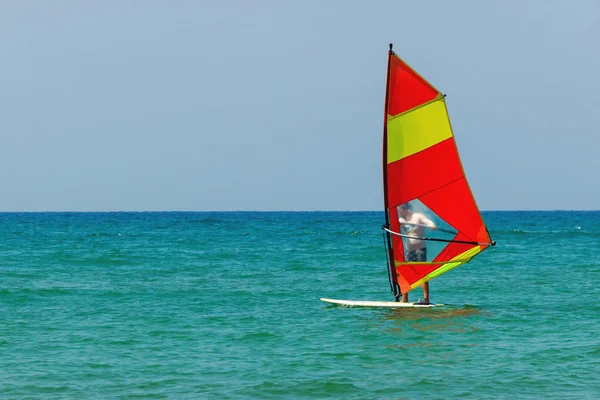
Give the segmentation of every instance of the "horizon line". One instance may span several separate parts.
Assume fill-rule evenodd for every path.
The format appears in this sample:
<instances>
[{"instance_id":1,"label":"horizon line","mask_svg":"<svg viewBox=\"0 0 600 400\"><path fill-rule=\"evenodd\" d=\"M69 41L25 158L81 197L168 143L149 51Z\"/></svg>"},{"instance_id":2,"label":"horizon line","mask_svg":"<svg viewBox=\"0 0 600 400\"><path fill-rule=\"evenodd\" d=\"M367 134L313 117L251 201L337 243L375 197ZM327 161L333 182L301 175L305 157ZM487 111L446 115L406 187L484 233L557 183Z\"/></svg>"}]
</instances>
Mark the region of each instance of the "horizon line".
<instances>
[{"instance_id":1,"label":"horizon line","mask_svg":"<svg viewBox=\"0 0 600 400\"><path fill-rule=\"evenodd\" d=\"M36 211L24 210L0 211L0 214L21 213L314 213L318 212L345 213L382 212L385 210L327 210L325 209L321 210L317 209L313 210L295 210L291 209L289 210L54 210ZM598 212L600 209L486 209L479 211L484 212L572 212Z\"/></svg>"}]
</instances>

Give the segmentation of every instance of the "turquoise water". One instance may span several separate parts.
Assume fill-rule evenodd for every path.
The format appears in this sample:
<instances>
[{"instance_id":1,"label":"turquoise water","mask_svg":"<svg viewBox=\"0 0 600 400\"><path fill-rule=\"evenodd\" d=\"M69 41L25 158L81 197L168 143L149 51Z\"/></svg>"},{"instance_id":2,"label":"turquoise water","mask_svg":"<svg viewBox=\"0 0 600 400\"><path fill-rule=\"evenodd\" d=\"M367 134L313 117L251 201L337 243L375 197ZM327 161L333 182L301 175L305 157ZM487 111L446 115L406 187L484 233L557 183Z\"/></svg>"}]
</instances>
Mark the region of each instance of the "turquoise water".
<instances>
[{"instance_id":1,"label":"turquoise water","mask_svg":"<svg viewBox=\"0 0 600 400\"><path fill-rule=\"evenodd\" d=\"M78 399L83 398L240 398L446 399L450 398L591 399L600 398L600 288L600 212L488 212L483 215L498 246L431 282L432 300L455 305L447 308L402 310L345 308L326 305L319 297L364 300L390 300L381 232L382 213L314 213L0 213L0 398ZM421 290L415 290L410 300L418 300Z\"/></svg>"}]
</instances>

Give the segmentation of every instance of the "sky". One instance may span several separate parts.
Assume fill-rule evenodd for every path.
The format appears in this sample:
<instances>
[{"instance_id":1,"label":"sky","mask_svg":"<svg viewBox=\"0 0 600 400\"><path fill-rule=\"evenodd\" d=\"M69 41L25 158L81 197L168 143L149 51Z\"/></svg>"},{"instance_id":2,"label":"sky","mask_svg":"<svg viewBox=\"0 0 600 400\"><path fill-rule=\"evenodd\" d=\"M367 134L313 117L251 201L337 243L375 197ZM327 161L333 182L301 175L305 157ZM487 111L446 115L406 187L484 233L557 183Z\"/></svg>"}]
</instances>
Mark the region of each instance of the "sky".
<instances>
[{"instance_id":1,"label":"sky","mask_svg":"<svg viewBox=\"0 0 600 400\"><path fill-rule=\"evenodd\" d=\"M0 211L93 211L382 210L381 148L388 44L393 41L395 51L445 95L463 167L481 210L600 209L600 77L600 3L596 0L561 1L541 0L490 2L474 1L227 1L14 1L0 4Z\"/></svg>"}]
</instances>

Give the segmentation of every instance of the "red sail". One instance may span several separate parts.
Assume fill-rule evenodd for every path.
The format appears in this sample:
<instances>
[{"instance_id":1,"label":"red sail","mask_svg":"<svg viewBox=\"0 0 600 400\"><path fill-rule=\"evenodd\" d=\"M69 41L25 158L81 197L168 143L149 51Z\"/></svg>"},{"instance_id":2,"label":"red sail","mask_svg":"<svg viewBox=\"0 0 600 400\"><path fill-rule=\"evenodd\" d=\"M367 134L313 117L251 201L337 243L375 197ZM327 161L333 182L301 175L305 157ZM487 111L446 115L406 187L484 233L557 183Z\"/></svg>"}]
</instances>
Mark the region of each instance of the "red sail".
<instances>
[{"instance_id":1,"label":"red sail","mask_svg":"<svg viewBox=\"0 0 600 400\"><path fill-rule=\"evenodd\" d=\"M389 222L388 231L391 236L392 277L405 293L461 264L465 263L492 243L467 181L459 156L450 123L444 96L390 50L384 132L384 190L386 211Z\"/></svg>"}]
</instances>

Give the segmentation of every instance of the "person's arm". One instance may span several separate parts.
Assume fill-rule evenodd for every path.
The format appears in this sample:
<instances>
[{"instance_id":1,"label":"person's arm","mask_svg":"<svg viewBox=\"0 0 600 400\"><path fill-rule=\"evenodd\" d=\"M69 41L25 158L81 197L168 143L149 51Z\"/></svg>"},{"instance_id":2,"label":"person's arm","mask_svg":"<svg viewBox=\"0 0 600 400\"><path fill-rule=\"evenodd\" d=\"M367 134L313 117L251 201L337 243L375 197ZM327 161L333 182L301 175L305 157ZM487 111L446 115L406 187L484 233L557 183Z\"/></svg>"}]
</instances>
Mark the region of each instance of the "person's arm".
<instances>
[{"instance_id":1,"label":"person's arm","mask_svg":"<svg viewBox=\"0 0 600 400\"><path fill-rule=\"evenodd\" d=\"M407 232L409 229L408 225L407 227L407 222L403 217L399 217L400 229L400 233L408 234L407 233Z\"/></svg>"},{"instance_id":2,"label":"person's arm","mask_svg":"<svg viewBox=\"0 0 600 400\"><path fill-rule=\"evenodd\" d=\"M435 223L428 218L423 214L421 214L420 222L421 224L433 229L437 228L436 227Z\"/></svg>"}]
</instances>

